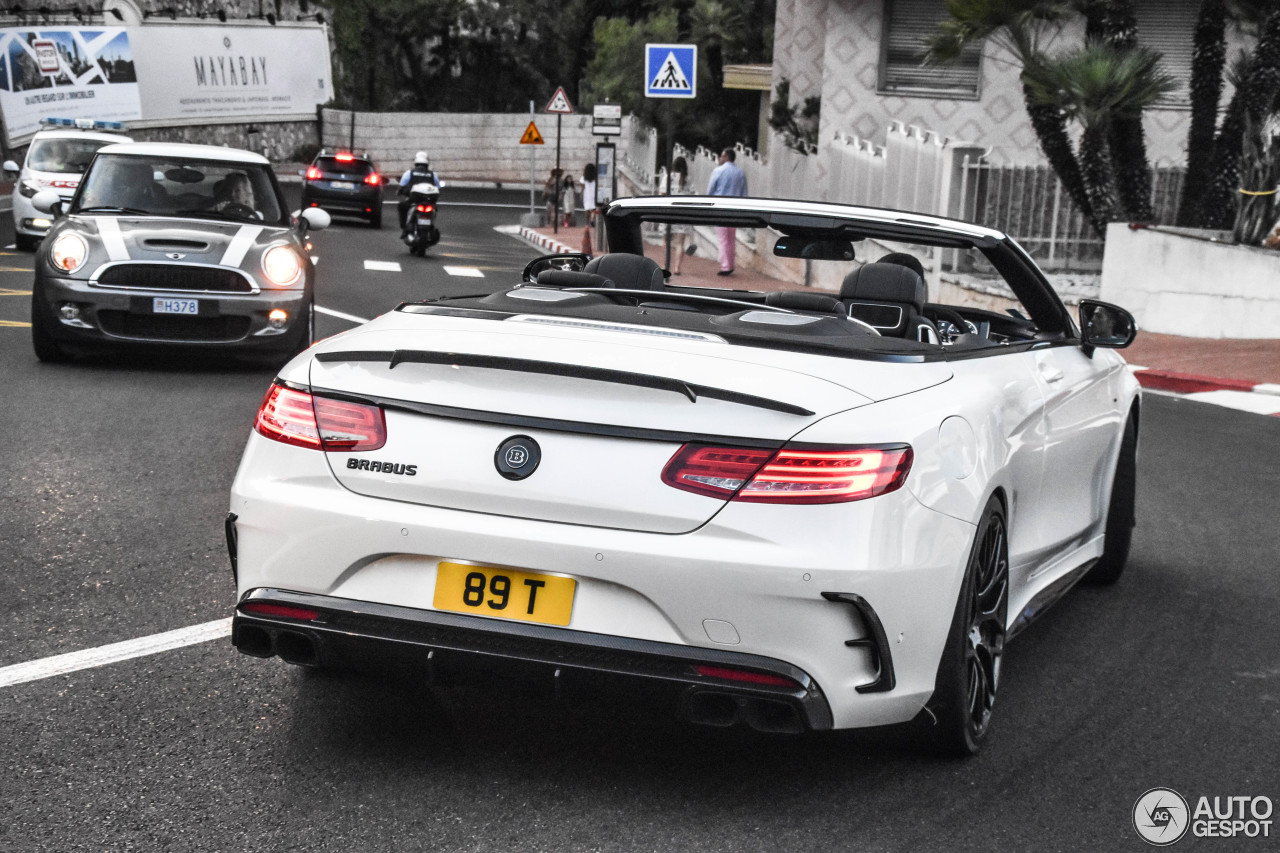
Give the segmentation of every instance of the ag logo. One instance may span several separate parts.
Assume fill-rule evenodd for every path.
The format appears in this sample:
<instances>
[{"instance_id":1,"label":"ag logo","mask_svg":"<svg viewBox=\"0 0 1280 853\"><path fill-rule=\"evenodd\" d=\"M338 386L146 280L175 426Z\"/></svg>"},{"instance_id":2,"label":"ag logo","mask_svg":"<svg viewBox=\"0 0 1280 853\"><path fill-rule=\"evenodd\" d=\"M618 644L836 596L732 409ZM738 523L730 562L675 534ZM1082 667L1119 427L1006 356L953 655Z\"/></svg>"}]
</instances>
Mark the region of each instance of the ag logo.
<instances>
[{"instance_id":1,"label":"ag logo","mask_svg":"<svg viewBox=\"0 0 1280 853\"><path fill-rule=\"evenodd\" d=\"M519 435L510 438L500 444L495 454L495 465L500 475L509 480L521 480L533 474L540 462L541 454L540 447L534 439L528 436Z\"/></svg>"},{"instance_id":2,"label":"ag logo","mask_svg":"<svg viewBox=\"0 0 1280 853\"><path fill-rule=\"evenodd\" d=\"M1180 840L1186 833L1190 823L1190 813L1186 800L1177 792L1167 788L1153 788L1144 793L1134 805L1132 819L1134 828L1143 840L1155 846L1169 846Z\"/></svg>"}]
</instances>

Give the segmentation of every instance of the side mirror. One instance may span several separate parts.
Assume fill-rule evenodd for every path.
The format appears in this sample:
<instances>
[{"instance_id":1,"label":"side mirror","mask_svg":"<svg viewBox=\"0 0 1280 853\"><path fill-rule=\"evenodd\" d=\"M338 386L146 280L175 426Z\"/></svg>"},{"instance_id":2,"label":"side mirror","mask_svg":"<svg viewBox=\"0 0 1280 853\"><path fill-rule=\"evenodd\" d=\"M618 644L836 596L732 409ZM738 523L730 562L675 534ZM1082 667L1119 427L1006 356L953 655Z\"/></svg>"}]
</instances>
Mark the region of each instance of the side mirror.
<instances>
[{"instance_id":1,"label":"side mirror","mask_svg":"<svg viewBox=\"0 0 1280 853\"><path fill-rule=\"evenodd\" d=\"M16 173L20 171L19 165L14 160L5 160L1 168L2 168L4 172Z\"/></svg>"},{"instance_id":2,"label":"side mirror","mask_svg":"<svg viewBox=\"0 0 1280 853\"><path fill-rule=\"evenodd\" d=\"M298 223L302 230L322 230L328 227L331 223L331 216L325 211L318 208L307 208L294 215Z\"/></svg>"},{"instance_id":3,"label":"side mirror","mask_svg":"<svg viewBox=\"0 0 1280 853\"><path fill-rule=\"evenodd\" d=\"M1079 315L1083 341L1086 346L1119 349L1129 346L1136 337L1138 327L1135 319L1129 312L1115 305L1095 300L1082 299L1079 306Z\"/></svg>"},{"instance_id":4,"label":"side mirror","mask_svg":"<svg viewBox=\"0 0 1280 853\"><path fill-rule=\"evenodd\" d=\"M31 199L32 206L39 212L50 214L56 217L62 214L62 198L56 191L49 189L45 189L34 194Z\"/></svg>"}]
</instances>

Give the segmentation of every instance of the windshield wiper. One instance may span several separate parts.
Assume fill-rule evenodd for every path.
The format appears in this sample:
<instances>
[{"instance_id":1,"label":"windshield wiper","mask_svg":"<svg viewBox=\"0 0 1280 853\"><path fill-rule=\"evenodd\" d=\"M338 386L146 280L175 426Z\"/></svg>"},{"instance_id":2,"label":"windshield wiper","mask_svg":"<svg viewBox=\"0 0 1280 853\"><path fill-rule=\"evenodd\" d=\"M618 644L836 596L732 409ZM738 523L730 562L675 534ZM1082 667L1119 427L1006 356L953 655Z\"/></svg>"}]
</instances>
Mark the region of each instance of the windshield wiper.
<instances>
[{"instance_id":1,"label":"windshield wiper","mask_svg":"<svg viewBox=\"0 0 1280 853\"><path fill-rule=\"evenodd\" d=\"M254 217L228 211L221 211L206 209L181 209L174 212L174 216L185 216L195 218L207 218L229 220L241 222L254 222L261 221Z\"/></svg>"},{"instance_id":2,"label":"windshield wiper","mask_svg":"<svg viewBox=\"0 0 1280 853\"><path fill-rule=\"evenodd\" d=\"M137 208L105 205L101 206L81 207L75 213L118 213L136 215L149 215L153 212L146 210Z\"/></svg>"}]
</instances>

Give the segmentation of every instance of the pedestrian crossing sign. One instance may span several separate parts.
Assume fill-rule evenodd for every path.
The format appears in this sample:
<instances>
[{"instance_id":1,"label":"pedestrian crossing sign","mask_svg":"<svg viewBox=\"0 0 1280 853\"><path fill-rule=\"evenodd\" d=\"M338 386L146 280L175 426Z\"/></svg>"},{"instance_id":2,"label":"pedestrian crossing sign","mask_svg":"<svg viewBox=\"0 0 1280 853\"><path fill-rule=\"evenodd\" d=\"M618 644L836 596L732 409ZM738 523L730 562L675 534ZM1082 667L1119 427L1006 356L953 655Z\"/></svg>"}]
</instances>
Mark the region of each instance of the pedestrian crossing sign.
<instances>
[{"instance_id":1,"label":"pedestrian crossing sign","mask_svg":"<svg viewBox=\"0 0 1280 853\"><path fill-rule=\"evenodd\" d=\"M645 81L645 96L652 98L695 98L696 92L697 45L663 44L646 44Z\"/></svg>"}]
</instances>

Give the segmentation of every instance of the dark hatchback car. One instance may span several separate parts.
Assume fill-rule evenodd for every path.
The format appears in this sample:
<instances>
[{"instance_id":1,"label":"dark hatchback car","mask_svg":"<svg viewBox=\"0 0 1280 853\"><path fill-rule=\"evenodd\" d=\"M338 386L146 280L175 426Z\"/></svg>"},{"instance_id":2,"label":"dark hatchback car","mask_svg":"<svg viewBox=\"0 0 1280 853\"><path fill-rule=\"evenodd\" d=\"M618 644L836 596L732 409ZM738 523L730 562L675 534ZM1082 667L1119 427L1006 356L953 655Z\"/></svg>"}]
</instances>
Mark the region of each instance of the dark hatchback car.
<instances>
[{"instance_id":1,"label":"dark hatchback car","mask_svg":"<svg viewBox=\"0 0 1280 853\"><path fill-rule=\"evenodd\" d=\"M322 150L305 171L302 192L302 208L318 207L334 215L361 217L367 220L372 227L380 228L382 219L382 194L383 178L371 158L365 154L353 152Z\"/></svg>"}]
</instances>

